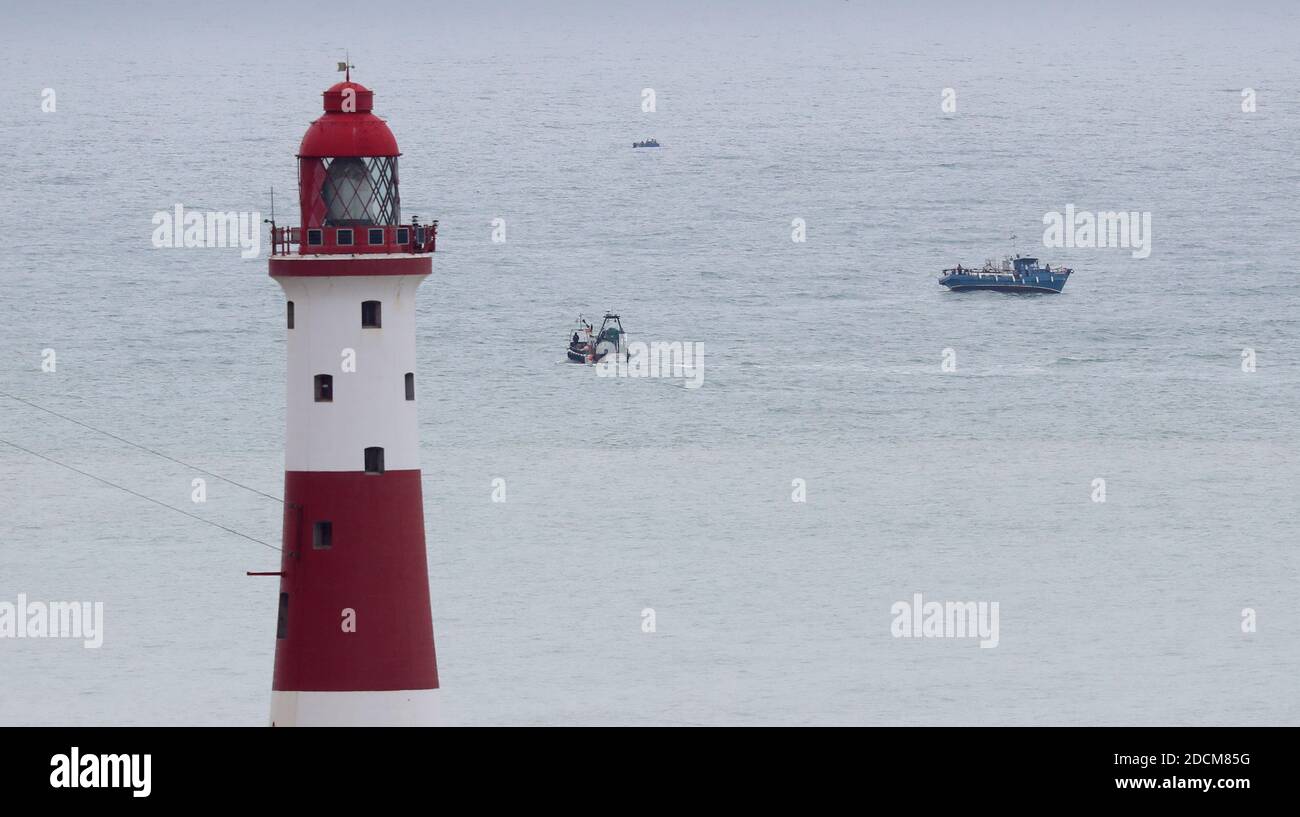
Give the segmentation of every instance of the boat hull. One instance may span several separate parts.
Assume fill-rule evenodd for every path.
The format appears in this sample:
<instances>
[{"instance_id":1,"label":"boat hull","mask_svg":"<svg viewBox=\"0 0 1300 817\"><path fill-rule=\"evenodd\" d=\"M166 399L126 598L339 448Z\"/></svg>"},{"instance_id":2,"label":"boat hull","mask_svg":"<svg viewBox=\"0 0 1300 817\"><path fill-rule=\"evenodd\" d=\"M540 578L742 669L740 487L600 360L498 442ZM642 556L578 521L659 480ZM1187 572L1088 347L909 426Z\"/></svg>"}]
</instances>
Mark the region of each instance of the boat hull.
<instances>
[{"instance_id":1,"label":"boat hull","mask_svg":"<svg viewBox=\"0 0 1300 817\"><path fill-rule=\"evenodd\" d=\"M965 292L981 290L1008 293L1018 293L1022 294L1041 293L1059 294L1062 288L1054 288L1043 286L984 285L944 285L954 292Z\"/></svg>"},{"instance_id":2,"label":"boat hull","mask_svg":"<svg viewBox=\"0 0 1300 817\"><path fill-rule=\"evenodd\" d=\"M940 279L939 283L955 292L965 292L979 290L984 290L1008 293L1041 293L1060 294L1069 276L1045 275L1037 276L1031 280L1015 280L1010 276L1000 276L996 278L976 276L952 275Z\"/></svg>"}]
</instances>

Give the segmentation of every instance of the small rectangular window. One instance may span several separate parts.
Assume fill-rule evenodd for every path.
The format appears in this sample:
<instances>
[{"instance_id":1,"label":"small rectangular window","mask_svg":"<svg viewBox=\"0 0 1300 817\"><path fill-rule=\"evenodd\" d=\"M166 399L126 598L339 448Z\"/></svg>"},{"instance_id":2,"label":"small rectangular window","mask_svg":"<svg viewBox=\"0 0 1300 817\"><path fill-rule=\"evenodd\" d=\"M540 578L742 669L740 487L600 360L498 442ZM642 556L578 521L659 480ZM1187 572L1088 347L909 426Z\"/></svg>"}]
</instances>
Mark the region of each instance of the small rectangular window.
<instances>
[{"instance_id":1,"label":"small rectangular window","mask_svg":"<svg viewBox=\"0 0 1300 817\"><path fill-rule=\"evenodd\" d=\"M294 329L294 324L295 310L293 301L287 301L287 329Z\"/></svg>"},{"instance_id":2,"label":"small rectangular window","mask_svg":"<svg viewBox=\"0 0 1300 817\"><path fill-rule=\"evenodd\" d=\"M415 390L414 373L409 372L405 374L405 398L407 401L411 401L415 400Z\"/></svg>"},{"instance_id":3,"label":"small rectangular window","mask_svg":"<svg viewBox=\"0 0 1300 817\"><path fill-rule=\"evenodd\" d=\"M336 233L336 244L339 246L351 246L353 243L353 230L350 228L339 228Z\"/></svg>"},{"instance_id":4,"label":"small rectangular window","mask_svg":"<svg viewBox=\"0 0 1300 817\"><path fill-rule=\"evenodd\" d=\"M320 246L323 242L323 233L321 229L315 228L307 230L308 238L308 246Z\"/></svg>"},{"instance_id":5,"label":"small rectangular window","mask_svg":"<svg viewBox=\"0 0 1300 817\"><path fill-rule=\"evenodd\" d=\"M408 228L403 227L397 229L397 236L396 243L399 245L407 245L409 242L409 232Z\"/></svg>"},{"instance_id":6,"label":"small rectangular window","mask_svg":"<svg viewBox=\"0 0 1300 817\"><path fill-rule=\"evenodd\" d=\"M316 402L332 402L332 375L322 374L315 376L314 383L314 398Z\"/></svg>"},{"instance_id":7,"label":"small rectangular window","mask_svg":"<svg viewBox=\"0 0 1300 817\"><path fill-rule=\"evenodd\" d=\"M362 303L362 326L365 328L381 328L381 303L378 301L366 301Z\"/></svg>"},{"instance_id":8,"label":"small rectangular window","mask_svg":"<svg viewBox=\"0 0 1300 817\"><path fill-rule=\"evenodd\" d=\"M279 601L277 625L277 639L283 639L287 637L288 594L282 591L279 595Z\"/></svg>"},{"instance_id":9,"label":"small rectangular window","mask_svg":"<svg viewBox=\"0 0 1300 817\"><path fill-rule=\"evenodd\" d=\"M332 521L316 521L313 527L313 549L319 550L332 548Z\"/></svg>"},{"instance_id":10,"label":"small rectangular window","mask_svg":"<svg viewBox=\"0 0 1300 817\"><path fill-rule=\"evenodd\" d=\"M384 449L381 447L367 447L364 452L365 473L383 474L384 470Z\"/></svg>"},{"instance_id":11,"label":"small rectangular window","mask_svg":"<svg viewBox=\"0 0 1300 817\"><path fill-rule=\"evenodd\" d=\"M381 228L370 228L368 231L368 242L371 246L384 244L384 230Z\"/></svg>"}]
</instances>

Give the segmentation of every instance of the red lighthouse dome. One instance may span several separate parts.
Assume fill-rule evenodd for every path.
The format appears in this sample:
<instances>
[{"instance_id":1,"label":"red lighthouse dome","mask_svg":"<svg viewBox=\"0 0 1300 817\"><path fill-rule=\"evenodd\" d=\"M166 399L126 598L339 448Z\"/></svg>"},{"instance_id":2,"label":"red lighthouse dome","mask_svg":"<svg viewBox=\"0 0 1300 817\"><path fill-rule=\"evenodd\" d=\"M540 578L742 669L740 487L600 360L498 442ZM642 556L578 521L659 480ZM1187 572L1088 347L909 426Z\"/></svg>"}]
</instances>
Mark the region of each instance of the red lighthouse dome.
<instances>
[{"instance_id":1,"label":"red lighthouse dome","mask_svg":"<svg viewBox=\"0 0 1300 817\"><path fill-rule=\"evenodd\" d=\"M400 156L396 140L386 122L372 113L374 93L357 82L345 81L335 84L323 93L325 114L313 122L304 136L298 151L299 158Z\"/></svg>"}]
</instances>

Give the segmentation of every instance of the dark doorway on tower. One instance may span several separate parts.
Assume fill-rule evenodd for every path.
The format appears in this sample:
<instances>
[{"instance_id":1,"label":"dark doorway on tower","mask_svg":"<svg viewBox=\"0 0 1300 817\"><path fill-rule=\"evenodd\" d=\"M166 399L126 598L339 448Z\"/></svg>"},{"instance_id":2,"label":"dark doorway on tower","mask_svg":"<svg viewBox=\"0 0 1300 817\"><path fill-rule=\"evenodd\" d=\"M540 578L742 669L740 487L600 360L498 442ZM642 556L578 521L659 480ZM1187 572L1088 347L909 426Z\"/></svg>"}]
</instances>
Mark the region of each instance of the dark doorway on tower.
<instances>
[{"instance_id":1,"label":"dark doorway on tower","mask_svg":"<svg viewBox=\"0 0 1300 817\"><path fill-rule=\"evenodd\" d=\"M362 303L362 324L363 328L380 328L382 324L381 321L381 303L378 301L366 301Z\"/></svg>"},{"instance_id":2,"label":"dark doorway on tower","mask_svg":"<svg viewBox=\"0 0 1300 817\"><path fill-rule=\"evenodd\" d=\"M367 447L364 452L365 472L369 474L382 474L384 471L384 449L381 447Z\"/></svg>"}]
</instances>

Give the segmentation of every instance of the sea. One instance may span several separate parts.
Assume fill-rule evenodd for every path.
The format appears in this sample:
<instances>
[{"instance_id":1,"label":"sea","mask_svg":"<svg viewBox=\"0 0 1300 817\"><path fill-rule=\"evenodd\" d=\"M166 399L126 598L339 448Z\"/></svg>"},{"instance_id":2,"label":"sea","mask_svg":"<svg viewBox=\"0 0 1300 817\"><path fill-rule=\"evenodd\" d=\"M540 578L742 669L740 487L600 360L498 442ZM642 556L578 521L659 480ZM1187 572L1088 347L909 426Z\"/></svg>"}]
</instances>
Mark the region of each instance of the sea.
<instances>
[{"instance_id":1,"label":"sea","mask_svg":"<svg viewBox=\"0 0 1300 817\"><path fill-rule=\"evenodd\" d=\"M235 247L155 248L153 218L172 209L256 213L297 225L295 150L345 61L399 140L402 215L440 221L432 274L419 290L417 371L429 569L444 721L458 725L1300 724L1299 448L1295 419L1300 400L1300 164L1300 7L1288 2L1168 2L450 3L383 5L230 2L47 3L8 7L0 42L1 233L10 247L0 273L0 598L103 602L103 642L0 637L0 724L262 725L268 721L277 601L276 579L245 574L278 570L285 419L284 297L267 274L266 226L256 258ZM620 313L630 341L701 344L700 378L603 377L563 355L576 317ZM1060 296L950 292L936 282L942 268L1020 253L1075 270ZM1044 246L1044 218L1066 211L1150 214L1149 255L1128 247ZM924 602L998 604L997 646L955 633L903 633L898 610Z\"/></svg>"}]
</instances>

